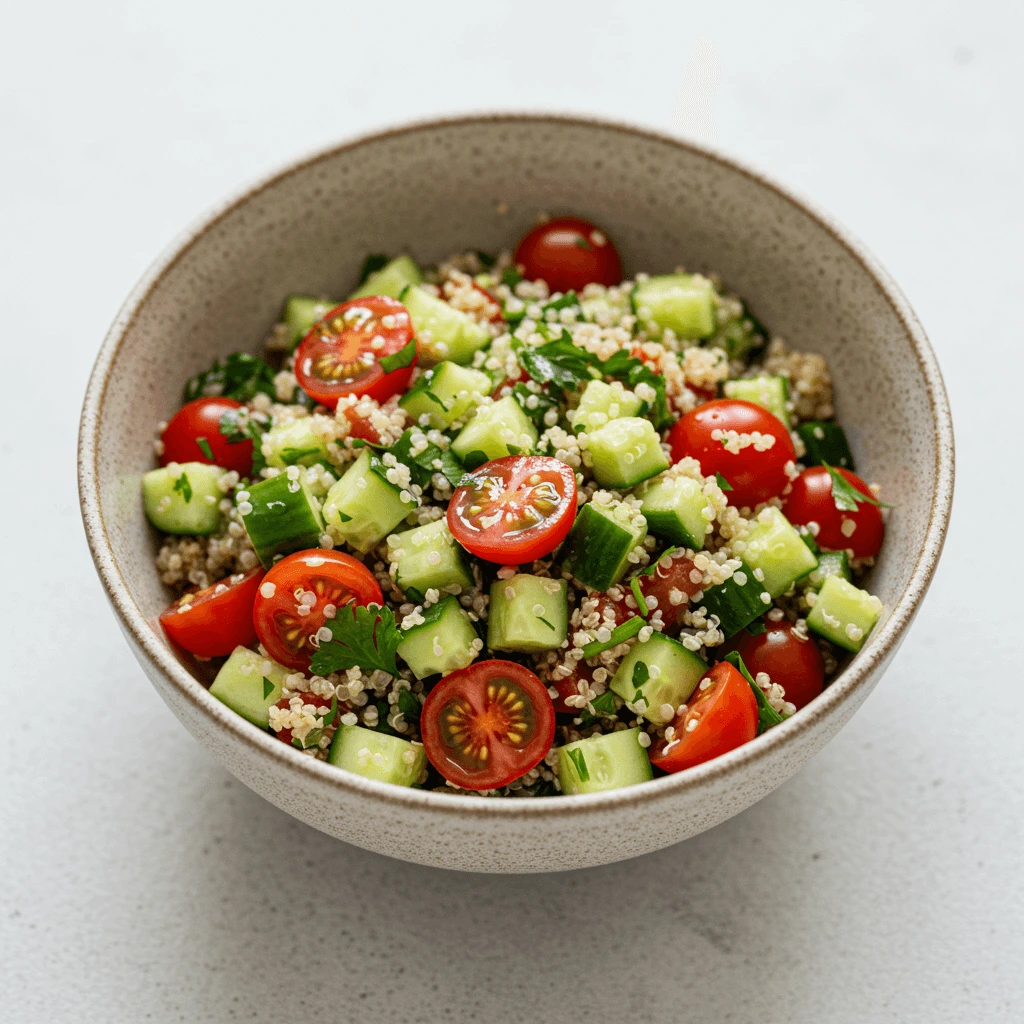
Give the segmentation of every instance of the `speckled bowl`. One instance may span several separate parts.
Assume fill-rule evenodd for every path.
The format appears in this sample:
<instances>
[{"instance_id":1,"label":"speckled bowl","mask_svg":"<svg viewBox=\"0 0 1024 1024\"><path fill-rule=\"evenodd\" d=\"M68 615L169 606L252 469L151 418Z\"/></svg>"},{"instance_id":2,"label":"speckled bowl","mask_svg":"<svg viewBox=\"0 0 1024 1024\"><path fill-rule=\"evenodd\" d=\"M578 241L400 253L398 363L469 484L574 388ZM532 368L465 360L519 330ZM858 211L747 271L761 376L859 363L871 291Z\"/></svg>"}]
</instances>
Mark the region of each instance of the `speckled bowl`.
<instances>
[{"instance_id":1,"label":"speckled bowl","mask_svg":"<svg viewBox=\"0 0 1024 1024\"><path fill-rule=\"evenodd\" d=\"M103 344L85 398L80 437L80 492L86 530L96 566L133 652L162 697L187 728L245 784L292 815L347 842L407 860L460 870L533 873L607 863L662 848L723 822L781 785L839 731L866 698L895 654L929 585L944 540L953 488L953 435L942 378L925 334L898 288L865 250L829 218L760 174L703 148L636 128L588 119L511 114L427 122L360 138L295 163L243 192L192 227L159 258L129 297ZM826 355L837 383L837 406L861 468L893 504L885 547L870 584L888 610L862 650L823 694L790 720L724 757L677 775L609 793L571 798L489 800L408 789L371 782L301 755L220 705L171 653L154 622L169 598L152 566L157 539L146 523L139 494L140 475L152 465L153 425L177 408L184 378L234 349L256 349L289 291L344 295L368 251L408 251L427 264L463 247L494 250L511 245L540 211L574 212L602 224L620 247L627 274L685 266L720 272L772 329L797 347Z\"/></svg>"}]
</instances>

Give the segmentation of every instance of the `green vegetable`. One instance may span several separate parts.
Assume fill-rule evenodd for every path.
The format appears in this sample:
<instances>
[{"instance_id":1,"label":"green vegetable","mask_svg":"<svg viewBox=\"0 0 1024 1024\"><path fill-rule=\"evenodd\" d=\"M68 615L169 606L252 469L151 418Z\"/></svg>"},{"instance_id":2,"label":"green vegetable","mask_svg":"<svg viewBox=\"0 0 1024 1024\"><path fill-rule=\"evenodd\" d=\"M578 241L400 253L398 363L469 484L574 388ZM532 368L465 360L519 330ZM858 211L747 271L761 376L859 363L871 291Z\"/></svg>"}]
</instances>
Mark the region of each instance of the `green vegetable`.
<instances>
[{"instance_id":1,"label":"green vegetable","mask_svg":"<svg viewBox=\"0 0 1024 1024\"><path fill-rule=\"evenodd\" d=\"M564 391L575 391L580 389L581 385L595 377L589 367L600 365L600 361L596 356L573 344L565 331L559 338L537 347L522 347L516 355L520 364L533 380L539 383L551 383Z\"/></svg>"},{"instance_id":2,"label":"green vegetable","mask_svg":"<svg viewBox=\"0 0 1024 1024\"><path fill-rule=\"evenodd\" d=\"M720 489L724 492L733 490L733 488L726 479L720 472L716 472L716 481Z\"/></svg>"},{"instance_id":3,"label":"green vegetable","mask_svg":"<svg viewBox=\"0 0 1024 1024\"><path fill-rule=\"evenodd\" d=\"M836 469L827 463L822 463L830 475L832 483L832 493L835 506L840 511L856 512L858 508L858 502L872 505L876 507L891 508L892 506L865 494L847 480L845 476Z\"/></svg>"},{"instance_id":4,"label":"green vegetable","mask_svg":"<svg viewBox=\"0 0 1024 1024\"><path fill-rule=\"evenodd\" d=\"M214 462L214 457L212 449L208 440L205 436L196 437L196 443L205 457Z\"/></svg>"},{"instance_id":5,"label":"green vegetable","mask_svg":"<svg viewBox=\"0 0 1024 1024\"><path fill-rule=\"evenodd\" d=\"M646 618L648 614L648 607L640 587L638 575L630 580L630 584L631 590L636 601L641 615Z\"/></svg>"},{"instance_id":6,"label":"green vegetable","mask_svg":"<svg viewBox=\"0 0 1024 1024\"><path fill-rule=\"evenodd\" d=\"M384 357L378 360L380 366L385 374L410 366L416 359L417 351L415 338L409 341L404 347L394 354Z\"/></svg>"},{"instance_id":7,"label":"green vegetable","mask_svg":"<svg viewBox=\"0 0 1024 1024\"><path fill-rule=\"evenodd\" d=\"M252 470L253 476L258 476L260 470L265 467L266 461L262 453L263 436L268 427L266 423L253 417L246 409L232 409L222 414L219 421L219 431L229 444L241 443L248 440L253 442Z\"/></svg>"},{"instance_id":8,"label":"green vegetable","mask_svg":"<svg viewBox=\"0 0 1024 1024\"><path fill-rule=\"evenodd\" d=\"M784 721L784 716L771 707L766 696L759 686L754 681L738 651L731 651L726 655L725 660L737 668L749 684L755 695L759 711L758 735L767 729Z\"/></svg>"},{"instance_id":9,"label":"green vegetable","mask_svg":"<svg viewBox=\"0 0 1024 1024\"><path fill-rule=\"evenodd\" d=\"M220 396L231 398L241 402L248 402L258 393L264 393L276 399L274 383L274 371L264 360L246 353L232 353L223 363L217 359L211 368L189 379L185 387L185 401L191 401L199 397Z\"/></svg>"},{"instance_id":10,"label":"green vegetable","mask_svg":"<svg viewBox=\"0 0 1024 1024\"><path fill-rule=\"evenodd\" d=\"M174 482L173 487L174 492L179 492L186 503L191 502L193 493L187 474L183 472Z\"/></svg>"},{"instance_id":11,"label":"green vegetable","mask_svg":"<svg viewBox=\"0 0 1024 1024\"><path fill-rule=\"evenodd\" d=\"M613 648L637 635L646 623L641 616L634 616L611 631L610 639L604 642L598 641L593 641L583 647L584 658L588 659L596 656L605 651Z\"/></svg>"},{"instance_id":12,"label":"green vegetable","mask_svg":"<svg viewBox=\"0 0 1024 1024\"><path fill-rule=\"evenodd\" d=\"M397 676L396 651L402 640L393 612L387 607L370 609L362 606L352 605L338 609L336 617L324 623L331 631L333 639L322 644L311 660L312 673L325 676L331 673L358 666L366 673L378 669Z\"/></svg>"},{"instance_id":13,"label":"green vegetable","mask_svg":"<svg viewBox=\"0 0 1024 1024\"><path fill-rule=\"evenodd\" d=\"M590 776L585 757L584 752L578 749L567 750L567 754L571 759L581 782L589 782Z\"/></svg>"}]
</instances>

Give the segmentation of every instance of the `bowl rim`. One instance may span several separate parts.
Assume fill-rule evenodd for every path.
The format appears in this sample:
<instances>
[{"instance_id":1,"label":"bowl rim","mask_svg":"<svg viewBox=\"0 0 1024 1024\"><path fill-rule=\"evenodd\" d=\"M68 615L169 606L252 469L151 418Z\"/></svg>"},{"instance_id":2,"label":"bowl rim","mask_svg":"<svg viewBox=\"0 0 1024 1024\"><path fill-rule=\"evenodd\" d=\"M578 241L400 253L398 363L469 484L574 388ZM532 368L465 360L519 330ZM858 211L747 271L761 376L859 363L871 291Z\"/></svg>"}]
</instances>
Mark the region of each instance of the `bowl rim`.
<instances>
[{"instance_id":1,"label":"bowl rim","mask_svg":"<svg viewBox=\"0 0 1024 1024\"><path fill-rule=\"evenodd\" d=\"M927 590L943 547L951 510L954 479L954 436L948 399L939 366L926 334L900 288L864 245L816 204L749 165L710 146L623 121L573 113L501 111L423 118L357 134L292 160L242 187L194 221L158 255L131 291L106 334L89 379L81 414L78 444L78 476L81 511L89 547L102 584L122 626L146 660L186 700L199 707L218 728L273 761L281 774L305 776L307 782L344 790L354 797L368 797L398 807L457 818L571 817L669 798L682 792L705 789L763 759L852 700L896 651ZM408 788L370 780L302 754L255 727L215 699L175 657L136 604L113 554L99 503L98 432L111 368L138 314L159 282L207 231L248 200L294 174L337 155L382 140L451 127L522 122L538 125L594 128L664 145L708 159L775 193L826 231L862 266L901 323L910 341L926 384L935 430L936 472L928 525L916 563L886 622L820 696L798 714L733 751L683 772L622 789L565 799L559 796L518 799L466 799L463 795Z\"/></svg>"}]
</instances>

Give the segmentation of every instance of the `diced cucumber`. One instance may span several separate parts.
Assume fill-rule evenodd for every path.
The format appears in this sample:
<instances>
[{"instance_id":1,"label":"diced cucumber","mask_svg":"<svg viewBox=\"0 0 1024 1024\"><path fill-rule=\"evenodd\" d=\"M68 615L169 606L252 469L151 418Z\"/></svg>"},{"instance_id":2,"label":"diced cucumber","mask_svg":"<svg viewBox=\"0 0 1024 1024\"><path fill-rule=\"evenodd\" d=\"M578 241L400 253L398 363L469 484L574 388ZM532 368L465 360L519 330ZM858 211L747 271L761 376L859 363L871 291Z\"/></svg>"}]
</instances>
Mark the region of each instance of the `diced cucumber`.
<instances>
[{"instance_id":1,"label":"diced cucumber","mask_svg":"<svg viewBox=\"0 0 1024 1024\"><path fill-rule=\"evenodd\" d=\"M633 494L642 501L642 511L651 532L679 545L698 551L703 548L710 523L714 516L714 507L696 480L682 475L673 477L666 475L642 483Z\"/></svg>"},{"instance_id":2,"label":"diced cucumber","mask_svg":"<svg viewBox=\"0 0 1024 1024\"><path fill-rule=\"evenodd\" d=\"M585 319L592 322L603 323L617 323L626 313L631 311L628 297L620 294L619 298L613 299L607 292L588 299L580 299L580 305Z\"/></svg>"},{"instance_id":3,"label":"diced cucumber","mask_svg":"<svg viewBox=\"0 0 1024 1024\"><path fill-rule=\"evenodd\" d=\"M649 278L635 287L632 294L632 308L645 326L672 330L677 337L683 339L697 339L710 337L715 331L717 298L712 283L701 275L675 274Z\"/></svg>"},{"instance_id":4,"label":"diced cucumber","mask_svg":"<svg viewBox=\"0 0 1024 1024\"><path fill-rule=\"evenodd\" d=\"M722 387L722 392L725 397L748 401L763 407L772 413L788 428L790 420L787 404L789 399L788 380L782 376L761 375L757 377L726 380Z\"/></svg>"},{"instance_id":5,"label":"diced cucumber","mask_svg":"<svg viewBox=\"0 0 1024 1024\"><path fill-rule=\"evenodd\" d=\"M646 749L639 742L640 728L632 728L590 737L558 748L558 775L562 793L570 795L602 792L652 780L653 772Z\"/></svg>"},{"instance_id":6,"label":"diced cucumber","mask_svg":"<svg viewBox=\"0 0 1024 1024\"><path fill-rule=\"evenodd\" d=\"M379 270L370 274L364 282L349 296L350 300L369 296L382 295L398 299L406 287L418 285L422 280L421 270L409 255L400 255L389 262Z\"/></svg>"},{"instance_id":7,"label":"diced cucumber","mask_svg":"<svg viewBox=\"0 0 1024 1024\"><path fill-rule=\"evenodd\" d=\"M142 479L142 493L146 515L154 526L165 533L191 535L207 535L215 532L221 524L220 500L224 497L218 482L226 472L223 468L205 463L190 462L186 463L171 463L161 468L147 472Z\"/></svg>"},{"instance_id":8,"label":"diced cucumber","mask_svg":"<svg viewBox=\"0 0 1024 1024\"><path fill-rule=\"evenodd\" d=\"M849 581L852 577L849 565L849 560L846 550L819 552L817 568L813 570L801 581L805 590L819 591L826 578L836 576Z\"/></svg>"},{"instance_id":9,"label":"diced cucumber","mask_svg":"<svg viewBox=\"0 0 1024 1024\"><path fill-rule=\"evenodd\" d=\"M403 640L396 650L419 680L437 674L445 675L468 666L474 661L482 644L474 644L478 637L470 618L455 596L449 596L423 611L424 623L403 631Z\"/></svg>"},{"instance_id":10,"label":"diced cucumber","mask_svg":"<svg viewBox=\"0 0 1024 1024\"><path fill-rule=\"evenodd\" d=\"M590 588L603 592L623 578L631 566L627 556L633 549L642 544L647 534L647 523L643 515L634 511L623 503L596 504L592 501L581 507L560 555L561 568Z\"/></svg>"},{"instance_id":11,"label":"diced cucumber","mask_svg":"<svg viewBox=\"0 0 1024 1024\"><path fill-rule=\"evenodd\" d=\"M538 439L538 431L513 396L509 395L493 403L480 406L452 443L451 448L470 471L485 462L512 454L525 454L532 451Z\"/></svg>"},{"instance_id":12,"label":"diced cucumber","mask_svg":"<svg viewBox=\"0 0 1024 1024\"><path fill-rule=\"evenodd\" d=\"M587 384L581 396L577 409L569 411L568 417L575 431L588 430L596 430L606 425L609 421L623 417L633 417L639 413L643 403L632 391L626 389L620 381L607 382L592 379Z\"/></svg>"},{"instance_id":13,"label":"diced cucumber","mask_svg":"<svg viewBox=\"0 0 1024 1024\"><path fill-rule=\"evenodd\" d=\"M491 334L486 327L478 323L465 313L420 287L409 286L400 294L400 299L409 312L416 334L421 365L430 365L447 360L463 365L471 363L474 352L491 342Z\"/></svg>"},{"instance_id":14,"label":"diced cucumber","mask_svg":"<svg viewBox=\"0 0 1024 1024\"><path fill-rule=\"evenodd\" d=\"M324 527L319 501L311 491L301 473L297 479L291 480L286 472L251 485L247 491L236 491L236 499L247 533L262 564L268 568L273 564L277 556L319 546Z\"/></svg>"},{"instance_id":15,"label":"diced cucumber","mask_svg":"<svg viewBox=\"0 0 1024 1024\"><path fill-rule=\"evenodd\" d=\"M624 489L629 488L667 469L670 463L660 444L660 438L649 420L636 417L625 417L610 421L607 425L588 434L587 447L592 456L594 476L602 486Z\"/></svg>"},{"instance_id":16,"label":"diced cucumber","mask_svg":"<svg viewBox=\"0 0 1024 1024\"><path fill-rule=\"evenodd\" d=\"M883 611L883 605L879 599L839 576L834 575L825 578L806 621L809 627L826 639L841 647L854 652L859 651Z\"/></svg>"},{"instance_id":17,"label":"diced cucumber","mask_svg":"<svg viewBox=\"0 0 1024 1024\"><path fill-rule=\"evenodd\" d=\"M283 681L291 670L254 651L240 646L235 649L220 669L209 689L210 694L255 725L265 729L269 728L269 707L281 699Z\"/></svg>"},{"instance_id":18,"label":"diced cucumber","mask_svg":"<svg viewBox=\"0 0 1024 1024\"><path fill-rule=\"evenodd\" d=\"M809 466L827 463L834 467L840 467L853 471L855 464L844 429L837 423L829 421L808 421L798 425L796 429L805 446L806 454L800 461Z\"/></svg>"},{"instance_id":19,"label":"diced cucumber","mask_svg":"<svg viewBox=\"0 0 1024 1024\"><path fill-rule=\"evenodd\" d=\"M612 690L636 707L638 713L648 720L657 724L667 724L675 718L678 706L688 700L709 667L701 658L678 641L655 631L645 643L637 642L622 661L610 684ZM637 703L644 700L644 710L640 710Z\"/></svg>"},{"instance_id":20,"label":"diced cucumber","mask_svg":"<svg viewBox=\"0 0 1024 1024\"><path fill-rule=\"evenodd\" d=\"M442 591L452 584L465 589L473 586L474 578L466 563L461 549L454 540L448 528L446 520L442 518L428 524L404 531L388 538L388 561L397 563L395 582L411 601L422 602L430 587Z\"/></svg>"},{"instance_id":21,"label":"diced cucumber","mask_svg":"<svg viewBox=\"0 0 1024 1024\"><path fill-rule=\"evenodd\" d=\"M766 341L765 332L744 308L741 316L732 318L719 328L709 340L710 345L723 349L730 361L745 361L754 346Z\"/></svg>"},{"instance_id":22,"label":"diced cucumber","mask_svg":"<svg viewBox=\"0 0 1024 1024\"><path fill-rule=\"evenodd\" d=\"M340 303L333 300L302 295L290 295L286 299L280 319L290 330L290 344L293 349L309 332L313 326Z\"/></svg>"},{"instance_id":23,"label":"diced cucumber","mask_svg":"<svg viewBox=\"0 0 1024 1024\"><path fill-rule=\"evenodd\" d=\"M773 599L786 592L793 583L817 567L817 559L798 532L778 509L768 506L759 513L747 538L743 554L743 560Z\"/></svg>"},{"instance_id":24,"label":"diced cucumber","mask_svg":"<svg viewBox=\"0 0 1024 1024\"><path fill-rule=\"evenodd\" d=\"M309 416L296 419L289 423L273 427L263 436L261 451L268 465L283 469L290 465L308 466L321 462L329 464L327 442L322 433L317 430L317 417Z\"/></svg>"},{"instance_id":25,"label":"diced cucumber","mask_svg":"<svg viewBox=\"0 0 1024 1024\"><path fill-rule=\"evenodd\" d=\"M484 372L446 360L427 370L420 376L413 387L402 398L399 403L415 423L422 425L421 418L425 415L430 419L425 425L436 429L445 430L454 422L464 416L479 399L473 396L488 396L493 389L491 378Z\"/></svg>"},{"instance_id":26,"label":"diced cucumber","mask_svg":"<svg viewBox=\"0 0 1024 1024\"><path fill-rule=\"evenodd\" d=\"M340 725L336 731L328 756L328 763L373 780L404 786L413 786L418 780L427 763L423 746L393 735L356 726Z\"/></svg>"},{"instance_id":27,"label":"diced cucumber","mask_svg":"<svg viewBox=\"0 0 1024 1024\"><path fill-rule=\"evenodd\" d=\"M488 646L491 650L533 652L560 648L567 637L568 610L566 580L557 580L525 574L518 574L508 579L498 579L491 585L488 618Z\"/></svg>"},{"instance_id":28,"label":"diced cucumber","mask_svg":"<svg viewBox=\"0 0 1024 1024\"><path fill-rule=\"evenodd\" d=\"M735 574L723 583L704 591L700 600L693 603L706 609L707 613L718 617L721 629L727 640L764 613L771 606L771 597L763 583L757 580L752 569L745 564Z\"/></svg>"},{"instance_id":29,"label":"diced cucumber","mask_svg":"<svg viewBox=\"0 0 1024 1024\"><path fill-rule=\"evenodd\" d=\"M358 551L364 553L370 550L392 531L416 506L414 499L402 500L402 488L385 480L383 466L378 457L367 447L328 492L323 511L324 518L342 537L345 542Z\"/></svg>"}]
</instances>

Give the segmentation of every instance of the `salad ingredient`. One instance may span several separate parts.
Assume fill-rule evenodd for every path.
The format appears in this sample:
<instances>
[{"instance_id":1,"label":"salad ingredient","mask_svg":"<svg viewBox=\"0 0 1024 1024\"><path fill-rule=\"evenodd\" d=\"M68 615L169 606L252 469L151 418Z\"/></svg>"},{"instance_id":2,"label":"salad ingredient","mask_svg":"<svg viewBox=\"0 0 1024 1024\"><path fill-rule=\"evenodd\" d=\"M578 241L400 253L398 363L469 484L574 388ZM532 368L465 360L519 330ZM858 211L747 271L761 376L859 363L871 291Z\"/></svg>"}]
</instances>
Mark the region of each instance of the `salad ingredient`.
<instances>
[{"instance_id":1,"label":"salad ingredient","mask_svg":"<svg viewBox=\"0 0 1024 1024\"><path fill-rule=\"evenodd\" d=\"M290 295L285 300L280 319L287 348L291 350L311 331L314 325L340 304L339 301L304 295Z\"/></svg>"},{"instance_id":2,"label":"salad ingredient","mask_svg":"<svg viewBox=\"0 0 1024 1024\"><path fill-rule=\"evenodd\" d=\"M743 553L743 560L773 599L785 593L793 583L809 573L817 566L817 559L808 546L782 513L769 505L758 514L753 528L748 535Z\"/></svg>"},{"instance_id":3,"label":"salad ingredient","mask_svg":"<svg viewBox=\"0 0 1024 1024\"><path fill-rule=\"evenodd\" d=\"M373 780L404 786L411 786L417 783L426 766L426 757L423 746L395 736L357 726L340 725L335 733L328 758L329 763Z\"/></svg>"},{"instance_id":4,"label":"salad ingredient","mask_svg":"<svg viewBox=\"0 0 1024 1024\"><path fill-rule=\"evenodd\" d=\"M818 646L803 630L798 630L788 621L767 621L763 632L756 635L741 634L736 647L748 670L755 679L763 672L772 682L784 687L786 700L798 709L803 707L822 692L824 684L824 662Z\"/></svg>"},{"instance_id":5,"label":"salad ingredient","mask_svg":"<svg viewBox=\"0 0 1024 1024\"><path fill-rule=\"evenodd\" d=\"M484 372L449 361L444 361L424 372L400 400L399 404L420 427L446 430L454 423L466 416L469 411L494 389L491 378Z\"/></svg>"},{"instance_id":6,"label":"salad ingredient","mask_svg":"<svg viewBox=\"0 0 1024 1024\"><path fill-rule=\"evenodd\" d=\"M589 737L558 747L558 774L563 793L574 794L596 793L632 785L652 779L653 774L647 750L641 743L641 732L638 727Z\"/></svg>"},{"instance_id":7,"label":"salad ingredient","mask_svg":"<svg viewBox=\"0 0 1024 1024\"><path fill-rule=\"evenodd\" d=\"M650 420L634 417L624 417L610 421L607 425L588 434L587 448L591 454L594 475L599 485L621 489L628 489L668 468L670 462L661 447L661 440Z\"/></svg>"},{"instance_id":8,"label":"salad ingredient","mask_svg":"<svg viewBox=\"0 0 1024 1024\"><path fill-rule=\"evenodd\" d=\"M419 354L425 365L429 366L448 360L461 365L470 363L475 352L490 342L492 335L489 329L462 311L422 287L410 285L402 291L400 298L412 320L416 335Z\"/></svg>"},{"instance_id":9,"label":"salad ingredient","mask_svg":"<svg viewBox=\"0 0 1024 1024\"><path fill-rule=\"evenodd\" d=\"M659 633L653 633L645 643L636 643L622 661L610 684L611 689L626 701L628 706L643 718L658 724L667 724L676 717L678 706L687 701L708 669L705 661L678 641Z\"/></svg>"},{"instance_id":10,"label":"salad ingredient","mask_svg":"<svg viewBox=\"0 0 1024 1024\"><path fill-rule=\"evenodd\" d=\"M821 636L847 650L857 652L877 621L882 611L882 605L879 599L839 576L831 576L826 578L807 617L807 625Z\"/></svg>"},{"instance_id":11,"label":"salad ingredient","mask_svg":"<svg viewBox=\"0 0 1024 1024\"><path fill-rule=\"evenodd\" d=\"M476 658L483 645L467 613L453 594L419 613L422 622L402 630L400 643L396 651L409 666L417 679L426 679L438 674L445 675L453 671L468 667Z\"/></svg>"},{"instance_id":12,"label":"salad ingredient","mask_svg":"<svg viewBox=\"0 0 1024 1024\"><path fill-rule=\"evenodd\" d=\"M881 548L885 528L879 507L868 500L853 499L857 510L840 509L835 498L833 477L826 465L806 468L793 482L791 489L783 498L783 509L791 523L810 527L816 541L821 548L832 550L849 550L854 558L874 557ZM870 498L872 493L866 482L849 470L837 469L838 473L859 493Z\"/></svg>"},{"instance_id":13,"label":"salad ingredient","mask_svg":"<svg viewBox=\"0 0 1024 1024\"><path fill-rule=\"evenodd\" d=\"M422 274L417 264L410 256L404 254L389 260L385 256L377 259L370 257L364 265L364 275L360 285L348 299L352 300L375 296L388 296L397 300L406 287L418 285L422 282Z\"/></svg>"},{"instance_id":14,"label":"salad ingredient","mask_svg":"<svg viewBox=\"0 0 1024 1024\"><path fill-rule=\"evenodd\" d=\"M818 566L801 581L801 586L806 590L818 591L826 578L830 576L838 576L849 581L852 577L848 556L845 550L836 552L828 551L818 551Z\"/></svg>"},{"instance_id":15,"label":"salad ingredient","mask_svg":"<svg viewBox=\"0 0 1024 1024\"><path fill-rule=\"evenodd\" d=\"M473 470L487 461L510 455L517 455L531 452L538 441L537 429L514 397L510 395L478 408L474 416L462 429L452 443L452 450L463 462L467 469Z\"/></svg>"},{"instance_id":16,"label":"salad ingredient","mask_svg":"<svg viewBox=\"0 0 1024 1024\"><path fill-rule=\"evenodd\" d=\"M171 605L161 614L159 621L167 636L182 648L199 657L206 658L228 655L237 647L246 647L255 644L256 634L253 622L253 607L258 587L264 573L262 566L245 573L236 575L205 588L186 594Z\"/></svg>"},{"instance_id":17,"label":"salad ingredient","mask_svg":"<svg viewBox=\"0 0 1024 1024\"><path fill-rule=\"evenodd\" d=\"M728 398L744 400L763 407L776 416L782 424L788 428L791 423L788 408L789 398L788 381L786 377L761 375L756 377L742 378L725 381L722 386L722 394Z\"/></svg>"},{"instance_id":18,"label":"salad ingredient","mask_svg":"<svg viewBox=\"0 0 1024 1024\"><path fill-rule=\"evenodd\" d=\"M856 469L844 428L840 424L830 421L808 421L798 425L796 429L805 446L806 452L801 461L806 465L821 465L826 463L852 472Z\"/></svg>"},{"instance_id":19,"label":"salad ingredient","mask_svg":"<svg viewBox=\"0 0 1024 1024\"><path fill-rule=\"evenodd\" d=\"M144 473L142 480L142 493L145 512L151 523L158 529L168 534L203 535L214 533L221 525L220 501L225 497L219 483L225 472L221 467L199 462L177 463L172 462L161 468Z\"/></svg>"},{"instance_id":20,"label":"salad ingredient","mask_svg":"<svg viewBox=\"0 0 1024 1024\"><path fill-rule=\"evenodd\" d=\"M240 646L234 650L220 669L209 691L211 695L254 724L264 729L270 728L269 709L281 699L284 680L288 673L288 669L253 650Z\"/></svg>"},{"instance_id":21,"label":"salad ingredient","mask_svg":"<svg viewBox=\"0 0 1024 1024\"><path fill-rule=\"evenodd\" d=\"M639 320L655 335L666 329L671 330L677 338L698 339L710 337L716 330L715 310L718 302L710 279L696 274L673 274L651 277L636 286L632 293L632 307Z\"/></svg>"},{"instance_id":22,"label":"salad ingredient","mask_svg":"<svg viewBox=\"0 0 1024 1024\"><path fill-rule=\"evenodd\" d=\"M395 566L394 581L410 600L422 602L430 589L436 589L440 592L456 588L458 592L472 588L474 579L463 555L462 549L456 544L445 519L438 520L388 537L388 560Z\"/></svg>"},{"instance_id":23,"label":"salad ingredient","mask_svg":"<svg viewBox=\"0 0 1024 1024\"><path fill-rule=\"evenodd\" d=\"M689 476L669 472L641 483L634 493L641 501L641 509L650 531L674 543L699 551L704 547L706 535L712 529L711 524L715 516L715 509L699 483Z\"/></svg>"},{"instance_id":24,"label":"salad ingredient","mask_svg":"<svg viewBox=\"0 0 1024 1024\"><path fill-rule=\"evenodd\" d=\"M160 459L161 465L172 463L204 462L222 467L226 471L236 471L242 476L249 476L252 466L253 446L250 438L232 444L220 430L223 414L242 408L242 403L229 398L210 397L196 399L183 405L168 422L160 437L162 448Z\"/></svg>"},{"instance_id":25,"label":"salad ingredient","mask_svg":"<svg viewBox=\"0 0 1024 1024\"><path fill-rule=\"evenodd\" d=\"M296 466L289 471L262 480L235 492L236 506L256 554L265 568L270 568L278 556L318 545L324 528L319 501Z\"/></svg>"},{"instance_id":26,"label":"salad ingredient","mask_svg":"<svg viewBox=\"0 0 1024 1024\"><path fill-rule=\"evenodd\" d=\"M633 565L638 564L647 532L647 524L644 516L624 502L615 499L607 492L595 492L591 501L581 507L560 555L561 568L592 590L605 591L623 578Z\"/></svg>"},{"instance_id":27,"label":"salad ingredient","mask_svg":"<svg viewBox=\"0 0 1024 1024\"><path fill-rule=\"evenodd\" d=\"M487 647L497 651L528 652L559 649L567 638L568 609L566 581L524 574L518 574L506 579L498 579L491 585L488 621Z\"/></svg>"},{"instance_id":28,"label":"salad ingredient","mask_svg":"<svg viewBox=\"0 0 1024 1024\"><path fill-rule=\"evenodd\" d=\"M617 250L606 234L589 221L573 217L558 217L549 219L530 230L520 241L515 250L513 260L528 280L544 280L553 292L581 291L589 283L608 285L618 284L622 276L621 264Z\"/></svg>"},{"instance_id":29,"label":"salad ingredient","mask_svg":"<svg viewBox=\"0 0 1024 1024\"><path fill-rule=\"evenodd\" d=\"M634 417L640 415L644 404L633 392L626 389L620 381L614 379L610 384L600 380L591 380L586 385L581 395L578 407L566 414L576 432L596 430L621 417Z\"/></svg>"}]
</instances>

